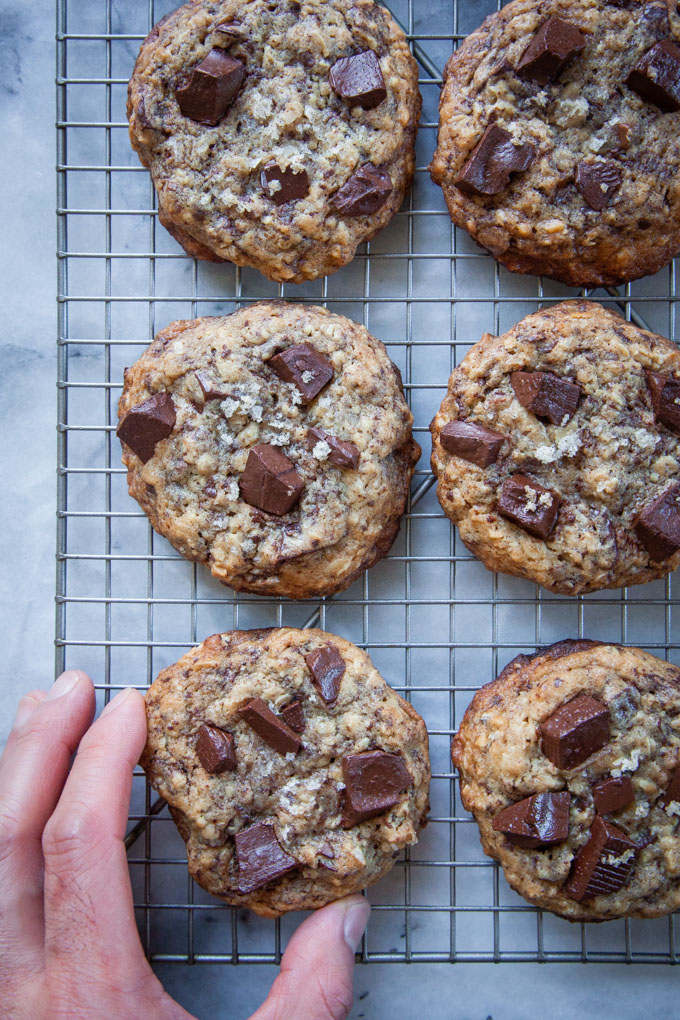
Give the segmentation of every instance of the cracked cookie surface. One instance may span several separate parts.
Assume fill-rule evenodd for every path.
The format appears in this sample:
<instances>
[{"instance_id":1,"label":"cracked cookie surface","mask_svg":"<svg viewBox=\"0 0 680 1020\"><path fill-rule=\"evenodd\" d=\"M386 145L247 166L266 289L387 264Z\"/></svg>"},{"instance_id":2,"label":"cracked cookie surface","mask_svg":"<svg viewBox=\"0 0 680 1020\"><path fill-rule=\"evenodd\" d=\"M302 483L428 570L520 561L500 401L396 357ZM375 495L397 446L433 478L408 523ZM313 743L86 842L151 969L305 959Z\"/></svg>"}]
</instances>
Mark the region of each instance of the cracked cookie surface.
<instances>
[{"instance_id":1,"label":"cracked cookie surface","mask_svg":"<svg viewBox=\"0 0 680 1020\"><path fill-rule=\"evenodd\" d=\"M431 168L433 179L442 186L452 219L512 271L548 275L576 287L618 283L654 273L671 260L680 247L680 112L660 108L624 83L636 63L656 44L668 38L679 44L678 17L669 20L666 2L583 0L516 0L489 18L463 42L447 63L441 99L438 146ZM525 168L505 176L505 185L492 194L472 194L457 185L475 147L491 124L510 134L516 156L527 143L534 149ZM534 81L519 65L532 39L551 17L572 24L583 37L583 46L550 81ZM581 187L599 207L593 209Z\"/></svg>"},{"instance_id":2,"label":"cracked cookie surface","mask_svg":"<svg viewBox=\"0 0 680 1020\"><path fill-rule=\"evenodd\" d=\"M166 799L185 842L190 873L203 888L236 906L246 906L267 917L288 911L316 908L379 880L392 866L399 851L415 842L427 815L430 771L426 728L418 713L386 684L365 653L346 640L323 631L287 628L214 634L160 674L147 693L148 740L141 762L152 785ZM408 785L392 800L396 803L376 816L349 826L344 816L345 778L342 759L378 749L401 762ZM286 874L245 893L236 835L259 824L272 825L281 851L295 862ZM282 753L260 736L241 715L242 707L258 697L278 716L294 699L301 703L304 729L298 734L301 746L297 752ZM205 770L197 755L197 735L205 724L232 734L236 766L215 775ZM332 644L345 666L335 700L328 703L321 697L305 657Z\"/></svg>"},{"instance_id":3,"label":"cracked cookie surface","mask_svg":"<svg viewBox=\"0 0 680 1020\"><path fill-rule=\"evenodd\" d=\"M195 0L162 19L143 44L129 85L128 112L132 145L150 171L157 192L160 221L192 256L253 266L274 280L300 282L330 273L351 260L358 245L379 231L399 208L414 172L414 140L420 109L417 68L404 35L386 10L368 0L293 0ZM216 48L245 65L245 77L232 104L213 127L183 115L175 93L185 87L189 73ZM386 98L369 108L353 104L332 88L328 73L338 60L368 51L376 53L384 83ZM356 171L369 164L388 174L391 191L375 211L349 214L334 207L334 198ZM308 193L278 205L277 184L263 182L262 175L274 162L284 173L308 176ZM216 30L225 23L231 27L231 35Z\"/></svg>"},{"instance_id":4,"label":"cracked cookie surface","mask_svg":"<svg viewBox=\"0 0 680 1020\"><path fill-rule=\"evenodd\" d=\"M486 335L472 348L450 377L447 395L433 421L432 466L438 480L438 498L446 514L456 524L463 542L488 568L533 580L560 594L574 594L646 582L665 575L680 564L678 551L659 561L643 545L634 527L639 513L680 478L680 435L655 417L646 372L680 378L680 353L672 342L634 326L603 307L588 301L564 302L528 316L501 337ZM545 373L580 390L575 411L554 424L521 403L513 386L513 373ZM537 499L556 498L560 504L548 537L537 537L503 514L500 495L515 476L552 494ZM483 468L447 451L442 431L452 421L476 423L504 438L494 448L496 459Z\"/></svg>"},{"instance_id":5,"label":"cracked cookie surface","mask_svg":"<svg viewBox=\"0 0 680 1020\"><path fill-rule=\"evenodd\" d=\"M383 344L354 322L316 307L263 301L228 316L175 322L162 331L127 373L119 407L119 418L157 394L174 404L175 422L144 463L128 445L122 447L129 489L156 528L186 559L206 563L216 578L239 591L303 598L328 594L347 588L362 572L387 553L397 533L419 448L411 436L412 417L403 395L399 372L388 357ZM264 446L288 459L302 490L298 502L280 516L245 502L240 485L253 448ZM311 346L332 365L332 378L307 404L296 383L281 378L268 362L279 353L303 347ZM309 431L320 428L332 438L355 445L359 462L337 464L336 450Z\"/></svg>"},{"instance_id":6,"label":"cracked cookie surface","mask_svg":"<svg viewBox=\"0 0 680 1020\"><path fill-rule=\"evenodd\" d=\"M485 853L499 861L511 886L531 903L574 921L598 921L626 916L656 917L680 907L680 804L669 794L680 759L680 672L677 667L639 649L588 641L564 641L531 655L521 655L511 662L496 680L479 690L468 708L452 746L453 761L459 770L463 805L475 815ZM600 781L628 777L634 798L605 817L633 845L623 857L627 874L609 882L619 889L578 900L568 894L574 859L587 844L599 811L609 806L600 800L597 809L592 788ZM570 770L559 768L545 755L540 729L563 706L583 694L605 706L609 730L607 742ZM546 848L521 848L493 827L493 820L503 810L535 793L569 793L569 817L567 838ZM604 863L613 869L621 863L614 858Z\"/></svg>"}]
</instances>

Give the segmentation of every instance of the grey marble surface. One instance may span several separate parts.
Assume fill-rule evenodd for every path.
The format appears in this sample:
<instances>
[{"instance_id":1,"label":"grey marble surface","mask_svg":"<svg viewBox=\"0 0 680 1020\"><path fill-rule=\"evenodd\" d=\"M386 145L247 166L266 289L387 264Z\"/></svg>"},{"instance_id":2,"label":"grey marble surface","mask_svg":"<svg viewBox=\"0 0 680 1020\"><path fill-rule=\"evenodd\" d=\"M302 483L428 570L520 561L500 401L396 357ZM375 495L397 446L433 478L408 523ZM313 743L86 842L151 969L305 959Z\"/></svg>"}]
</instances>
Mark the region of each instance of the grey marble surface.
<instances>
[{"instance_id":1,"label":"grey marble surface","mask_svg":"<svg viewBox=\"0 0 680 1020\"><path fill-rule=\"evenodd\" d=\"M36 0L31 5L0 1L0 138L0 167L3 209L2 283L3 305L0 442L2 447L0 612L5 664L0 696L0 745L5 741L16 699L31 687L48 685L53 673L54 598L56 365L54 123L54 10L52 0ZM354 1019L408 1015L442 1018L513 1020L535 1015L562 1018L609 1014L622 1018L678 1016L675 970L663 966L481 965L374 965L357 969ZM261 1002L275 972L273 967L161 965L156 969L171 993L201 1020L227 1017L244 1018ZM478 19L476 1L465 4L471 27ZM104 8L104 0L88 0L92 17ZM117 15L124 17L126 3L115 3ZM141 5L128 0L131 19Z\"/></svg>"}]
</instances>

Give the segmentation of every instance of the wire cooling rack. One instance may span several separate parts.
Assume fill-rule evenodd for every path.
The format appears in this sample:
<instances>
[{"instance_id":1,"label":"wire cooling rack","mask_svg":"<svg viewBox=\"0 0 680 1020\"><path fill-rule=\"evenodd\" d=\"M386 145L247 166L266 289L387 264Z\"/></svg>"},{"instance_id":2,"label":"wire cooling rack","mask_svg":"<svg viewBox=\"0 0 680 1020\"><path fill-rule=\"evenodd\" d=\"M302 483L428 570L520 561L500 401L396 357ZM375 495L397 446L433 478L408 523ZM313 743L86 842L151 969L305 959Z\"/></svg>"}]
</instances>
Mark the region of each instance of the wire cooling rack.
<instances>
[{"instance_id":1,"label":"wire cooling rack","mask_svg":"<svg viewBox=\"0 0 680 1020\"><path fill-rule=\"evenodd\" d=\"M390 0L390 8L406 29L419 62L424 108L418 139L416 182L401 212L351 264L329 278L300 286L278 286L252 270L196 262L184 254L157 222L153 187L129 145L125 115L126 87L140 43L155 22L176 5L172 0L57 0L59 401L58 420L57 671L77 664L97 678L100 701L127 684L144 690L159 671L212 632L240 627L317 624L366 648L378 669L423 714L429 728L433 769L430 822L417 846L403 854L390 874L368 892L374 913L360 952L362 961L535 961L678 962L677 918L575 926L530 907L508 888L497 866L482 854L475 824L462 808L449 757L450 739L474 690L494 677L514 655L571 635L637 644L680 664L672 578L632 589L574 598L556 597L525 581L491 574L465 550L437 503L430 469L428 424L442 399L449 373L484 331L502 332L537 307L578 293L549 281L509 274L453 226L426 169L435 147L441 70L453 47L501 4L486 0ZM338 597L307 603L235 595L179 556L155 533L128 494L114 429L124 367L135 360L155 333L174 319L228 313L246 302L274 296L323 304L360 322L383 341L402 372L423 452L399 537L389 557ZM164 805L147 789L141 772L134 778L128 844L138 923L146 951L153 961L277 962L298 917L273 922L227 908L189 880L183 846ZM625 288L590 294L641 324L676 339L676 266Z\"/></svg>"}]
</instances>

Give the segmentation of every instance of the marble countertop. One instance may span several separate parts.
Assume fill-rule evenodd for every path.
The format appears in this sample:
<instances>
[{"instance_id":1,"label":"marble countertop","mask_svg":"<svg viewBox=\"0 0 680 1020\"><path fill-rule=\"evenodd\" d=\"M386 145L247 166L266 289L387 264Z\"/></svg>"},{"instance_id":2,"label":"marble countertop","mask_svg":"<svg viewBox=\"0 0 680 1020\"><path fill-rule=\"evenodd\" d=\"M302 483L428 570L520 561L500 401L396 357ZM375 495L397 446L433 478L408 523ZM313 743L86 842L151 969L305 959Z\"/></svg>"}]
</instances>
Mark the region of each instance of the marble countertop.
<instances>
[{"instance_id":1,"label":"marble countertop","mask_svg":"<svg viewBox=\"0 0 680 1020\"><path fill-rule=\"evenodd\" d=\"M0 575L1 620L5 665L0 697L0 746L6 739L16 701L25 690L50 683L54 668L56 329L54 73L54 0L22 4L0 0L0 49L2 73L0 112L0 167L4 221L2 263L3 318L1 392L3 485L0 491L2 518L0 538L3 569ZM557 1018L610 1014L624 1020L650 1015L668 1017L678 1015L675 971L665 966L490 964L395 965L357 967L354 1020L404 1014L440 1018L515 1020L535 1014ZM221 1017L244 1018L261 1002L276 970L270 966L163 965L156 968L169 991L201 1020ZM115 3L118 14L128 4L135 8L134 0ZM89 0L90 5L104 5L104 0Z\"/></svg>"}]
</instances>

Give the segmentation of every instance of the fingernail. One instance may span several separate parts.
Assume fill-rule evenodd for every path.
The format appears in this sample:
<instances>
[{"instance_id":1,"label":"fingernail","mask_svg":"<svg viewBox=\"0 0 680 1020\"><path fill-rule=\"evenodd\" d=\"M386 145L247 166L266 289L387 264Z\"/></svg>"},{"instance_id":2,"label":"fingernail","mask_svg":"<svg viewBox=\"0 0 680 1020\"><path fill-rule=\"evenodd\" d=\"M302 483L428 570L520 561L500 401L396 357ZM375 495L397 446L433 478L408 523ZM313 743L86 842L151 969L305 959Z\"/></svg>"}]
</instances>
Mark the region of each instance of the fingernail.
<instances>
[{"instance_id":1,"label":"fingernail","mask_svg":"<svg viewBox=\"0 0 680 1020\"><path fill-rule=\"evenodd\" d=\"M54 700L64 696L71 692L79 682L84 675L81 671L75 670L67 670L60 675L47 694L46 700Z\"/></svg>"},{"instance_id":2,"label":"fingernail","mask_svg":"<svg viewBox=\"0 0 680 1020\"><path fill-rule=\"evenodd\" d=\"M370 905L367 900L362 898L349 905L346 911L343 923L343 929L345 941L351 950L355 952L360 943L368 922L370 911Z\"/></svg>"},{"instance_id":3,"label":"fingernail","mask_svg":"<svg viewBox=\"0 0 680 1020\"><path fill-rule=\"evenodd\" d=\"M21 727L31 716L43 699L36 697L32 694L28 694L23 697L20 702L15 716L14 727Z\"/></svg>"},{"instance_id":4,"label":"fingernail","mask_svg":"<svg viewBox=\"0 0 680 1020\"><path fill-rule=\"evenodd\" d=\"M112 699L108 703L103 709L100 718L111 713L124 704L134 691L133 687L127 687L121 691Z\"/></svg>"}]
</instances>

